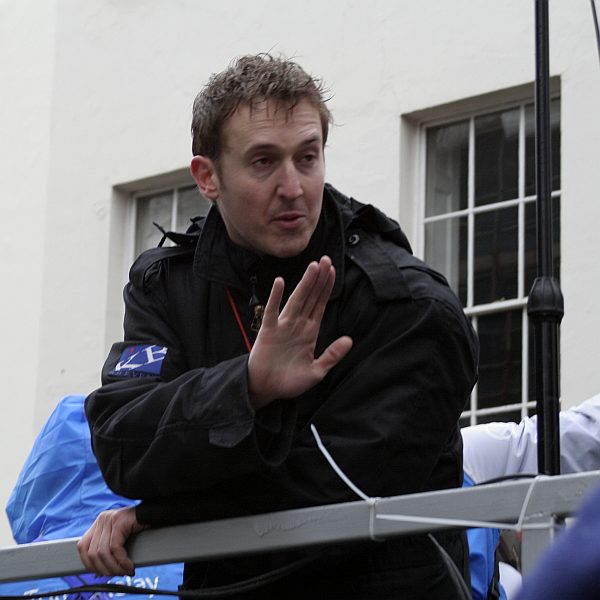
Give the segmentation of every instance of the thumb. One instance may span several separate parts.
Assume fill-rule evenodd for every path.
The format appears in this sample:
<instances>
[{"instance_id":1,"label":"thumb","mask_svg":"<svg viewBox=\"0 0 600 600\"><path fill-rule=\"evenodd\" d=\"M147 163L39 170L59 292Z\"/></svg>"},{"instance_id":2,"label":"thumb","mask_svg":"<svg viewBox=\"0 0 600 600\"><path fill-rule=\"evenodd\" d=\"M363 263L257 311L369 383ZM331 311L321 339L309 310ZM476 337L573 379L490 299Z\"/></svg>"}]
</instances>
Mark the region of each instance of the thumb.
<instances>
[{"instance_id":1,"label":"thumb","mask_svg":"<svg viewBox=\"0 0 600 600\"><path fill-rule=\"evenodd\" d=\"M348 354L353 345L353 340L348 336L342 336L328 346L315 362L316 366L323 371L323 377Z\"/></svg>"}]
</instances>

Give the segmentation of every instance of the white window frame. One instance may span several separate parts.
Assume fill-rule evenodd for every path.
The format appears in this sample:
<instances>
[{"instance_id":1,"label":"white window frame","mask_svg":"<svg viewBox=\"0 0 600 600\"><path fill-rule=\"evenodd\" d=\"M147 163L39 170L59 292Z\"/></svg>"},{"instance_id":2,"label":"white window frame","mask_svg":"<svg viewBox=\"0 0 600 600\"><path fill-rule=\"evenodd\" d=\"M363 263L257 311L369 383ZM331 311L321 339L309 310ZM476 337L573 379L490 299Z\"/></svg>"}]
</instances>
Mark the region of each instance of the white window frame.
<instances>
[{"instance_id":1,"label":"white window frame","mask_svg":"<svg viewBox=\"0 0 600 600\"><path fill-rule=\"evenodd\" d=\"M138 208L141 198L151 195L155 195L172 193L171 210L171 221L168 230L177 232L178 228L183 230L183 226L189 224L182 224L177 222L179 193L182 188L190 188L196 185L188 181L184 181L179 184L169 185L133 192L131 195L131 199L128 210L128 227L127 242L126 259L129 265L136 259L136 239L138 220ZM167 240L165 246L172 245L171 241Z\"/></svg>"},{"instance_id":2,"label":"white window frame","mask_svg":"<svg viewBox=\"0 0 600 600\"><path fill-rule=\"evenodd\" d=\"M515 94L508 93L508 97L493 104L493 95L488 95L480 108L473 107L473 100L465 102L470 106L450 116L446 107L440 109L441 117L431 116L432 110L416 113L418 120L418 206L415 232L417 256L425 256L425 224L433 222L463 217L467 217L467 303L464 311L471 319L474 329L478 332L478 318L483 315L520 309L522 322L521 393L521 402L478 409L478 384L471 394L470 407L461 414L461 419L469 419L470 426L476 424L478 416L499 415L511 411L520 410L521 418L525 418L530 408L536 408L535 400L529 400L529 330L527 310L527 302L529 290L525 290L525 206L537 200L535 195L525 196L525 107L533 102L533 89L528 87L519 89ZM474 267L475 215L513 206L518 206L518 261L517 298L497 301L485 304L474 305L473 277ZM518 195L515 199L475 207L475 155L474 151L475 121L477 117L492 113L519 108ZM427 130L432 127L451 124L468 120L469 134L467 199L467 209L426 217L426 201ZM552 99L560 97L560 82L554 80ZM561 196L561 190L556 190L551 193L552 199Z\"/></svg>"}]
</instances>

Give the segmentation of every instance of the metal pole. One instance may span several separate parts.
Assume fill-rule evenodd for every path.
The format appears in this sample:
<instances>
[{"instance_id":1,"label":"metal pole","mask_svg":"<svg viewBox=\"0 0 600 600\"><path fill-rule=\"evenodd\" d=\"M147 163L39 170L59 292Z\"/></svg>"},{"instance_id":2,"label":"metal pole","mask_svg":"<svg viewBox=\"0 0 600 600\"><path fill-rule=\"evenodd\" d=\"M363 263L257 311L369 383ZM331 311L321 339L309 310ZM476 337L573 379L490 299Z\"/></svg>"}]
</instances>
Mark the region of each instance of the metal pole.
<instances>
[{"instance_id":1,"label":"metal pole","mask_svg":"<svg viewBox=\"0 0 600 600\"><path fill-rule=\"evenodd\" d=\"M559 327L564 311L563 295L553 274L552 233L550 109L549 70L549 35L548 0L535 0L536 75L535 96L536 130L537 237L537 275L529 295L528 304L528 313L534 327L534 353L536 402L538 417L538 472L553 475L560 473L559 396Z\"/></svg>"}]
</instances>

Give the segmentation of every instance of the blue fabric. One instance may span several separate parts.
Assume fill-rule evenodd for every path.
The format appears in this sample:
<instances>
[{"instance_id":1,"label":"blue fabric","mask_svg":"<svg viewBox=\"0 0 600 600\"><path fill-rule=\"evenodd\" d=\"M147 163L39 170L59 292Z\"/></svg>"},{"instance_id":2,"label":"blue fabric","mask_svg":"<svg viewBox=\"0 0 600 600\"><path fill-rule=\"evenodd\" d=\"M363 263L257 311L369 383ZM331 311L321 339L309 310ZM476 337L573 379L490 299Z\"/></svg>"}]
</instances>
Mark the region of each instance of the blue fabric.
<instances>
[{"instance_id":1,"label":"blue fabric","mask_svg":"<svg viewBox=\"0 0 600 600\"><path fill-rule=\"evenodd\" d=\"M181 564L155 567L145 567L136 569L135 575L131 577L127 576L114 577L110 579L89 574L76 576L67 576L63 578L50 578L27 581L0 584L0 595L20 595L27 596L33 593L55 591L93 583L111 583L128 585L149 590L149 596L152 590L161 589L176 590L182 581L183 569ZM96 593L90 593L61 595L60 597L52 597L51 600L89 600L93 595L93 600L110 600L114 598L121 598L125 600L141 600L148 597L144 595L118 594Z\"/></svg>"},{"instance_id":2,"label":"blue fabric","mask_svg":"<svg viewBox=\"0 0 600 600\"><path fill-rule=\"evenodd\" d=\"M587 499L580 510L575 521L546 552L532 571L524 577L522 588L516 600L594 600L600 598L600 489L596 489Z\"/></svg>"},{"instance_id":3,"label":"blue fabric","mask_svg":"<svg viewBox=\"0 0 600 600\"><path fill-rule=\"evenodd\" d=\"M484 528L474 528L467 530L471 576L472 595L474 600L486 600L489 588L494 574L495 560L495 553L499 538L500 533L498 529ZM471 487L475 485L473 481L465 472L464 476L463 487ZM500 600L506 600L506 595L504 590L500 584Z\"/></svg>"},{"instance_id":4,"label":"blue fabric","mask_svg":"<svg viewBox=\"0 0 600 600\"><path fill-rule=\"evenodd\" d=\"M118 496L108 488L102 477L91 448L89 427L84 412L84 395L74 395L66 397L58 404L39 434L19 475L6 507L6 511L15 540L18 544L81 536L93 522L98 513L104 510L133 505L136 501ZM138 568L134 577L117 577L110 579L110 583L119 583L144 588L158 588L176 590L182 581L183 564ZM0 584L0 595L20 595L32 590L47 591L82 585L82 576L86 581L95 580L92 575L47 579L9 584ZM106 583L106 578L95 579ZM123 596L132 599L141 596ZM99 593L96 598L104 597Z\"/></svg>"}]
</instances>

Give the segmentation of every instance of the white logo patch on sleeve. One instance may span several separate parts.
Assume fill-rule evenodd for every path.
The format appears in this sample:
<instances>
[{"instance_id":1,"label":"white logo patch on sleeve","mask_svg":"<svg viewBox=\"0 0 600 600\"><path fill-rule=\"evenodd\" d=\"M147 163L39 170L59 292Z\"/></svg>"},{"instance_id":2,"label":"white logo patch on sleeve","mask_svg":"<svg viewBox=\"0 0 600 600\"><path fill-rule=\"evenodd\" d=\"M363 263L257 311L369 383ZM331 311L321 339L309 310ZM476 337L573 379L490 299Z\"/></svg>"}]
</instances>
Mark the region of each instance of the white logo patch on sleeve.
<instances>
[{"instance_id":1,"label":"white logo patch on sleeve","mask_svg":"<svg viewBox=\"0 0 600 600\"><path fill-rule=\"evenodd\" d=\"M109 373L109 375L125 377L148 376L156 376L160 375L164 360L167 354L167 348L156 345L137 345L128 347L123 351L119 360L116 365Z\"/></svg>"}]
</instances>

